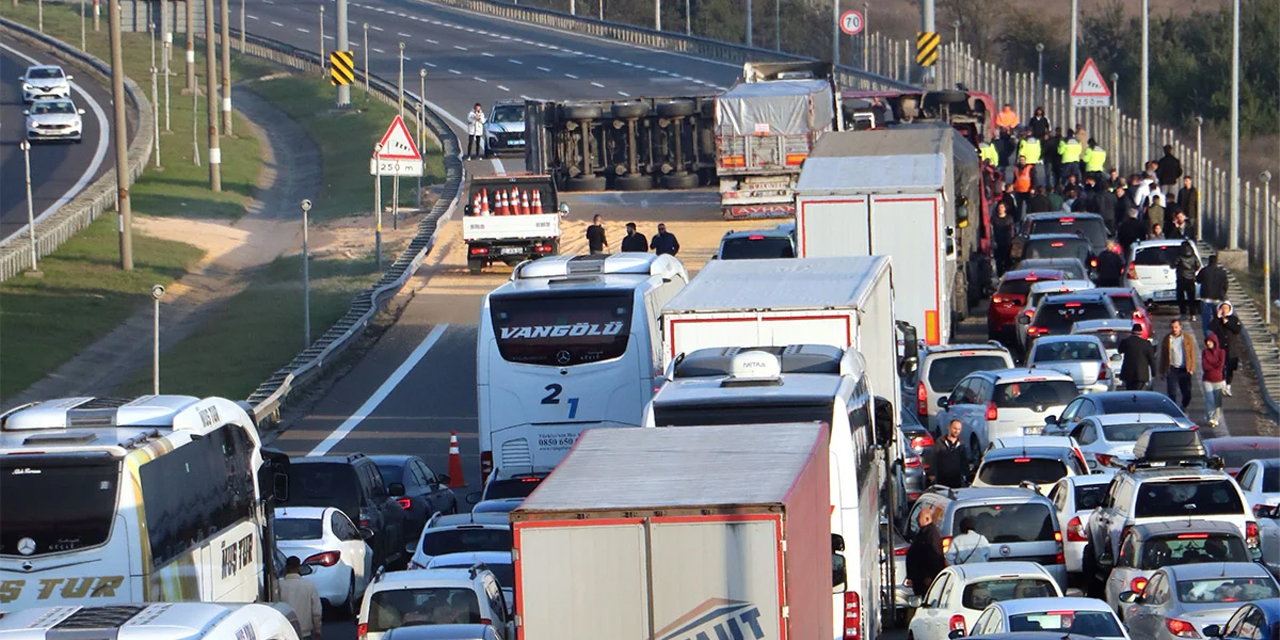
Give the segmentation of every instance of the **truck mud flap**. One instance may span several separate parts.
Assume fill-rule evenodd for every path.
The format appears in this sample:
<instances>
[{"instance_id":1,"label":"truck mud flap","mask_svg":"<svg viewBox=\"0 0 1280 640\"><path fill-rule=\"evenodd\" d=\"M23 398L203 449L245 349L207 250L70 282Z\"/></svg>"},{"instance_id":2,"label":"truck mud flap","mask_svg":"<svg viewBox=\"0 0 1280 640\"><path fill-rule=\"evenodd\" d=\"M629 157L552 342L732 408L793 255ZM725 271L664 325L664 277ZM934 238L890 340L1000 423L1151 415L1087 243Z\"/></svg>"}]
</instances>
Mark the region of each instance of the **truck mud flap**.
<instances>
[{"instance_id":1,"label":"truck mud flap","mask_svg":"<svg viewBox=\"0 0 1280 640\"><path fill-rule=\"evenodd\" d=\"M779 204L775 205L743 205L722 207L723 219L730 220L768 219L779 218L793 218L795 214L795 206L791 204Z\"/></svg>"}]
</instances>

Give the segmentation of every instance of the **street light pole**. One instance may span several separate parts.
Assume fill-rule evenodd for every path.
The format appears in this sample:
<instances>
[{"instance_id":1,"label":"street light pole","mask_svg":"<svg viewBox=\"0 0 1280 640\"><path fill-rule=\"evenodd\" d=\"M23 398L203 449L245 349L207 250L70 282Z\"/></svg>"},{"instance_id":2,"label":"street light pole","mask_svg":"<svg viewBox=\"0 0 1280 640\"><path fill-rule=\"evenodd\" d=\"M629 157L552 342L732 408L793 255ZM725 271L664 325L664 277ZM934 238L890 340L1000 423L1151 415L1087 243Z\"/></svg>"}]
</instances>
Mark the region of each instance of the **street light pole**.
<instances>
[{"instance_id":1,"label":"street light pole","mask_svg":"<svg viewBox=\"0 0 1280 640\"><path fill-rule=\"evenodd\" d=\"M124 85L125 70L123 64L120 4L120 0L110 0L108 10L111 68L112 99L113 103L114 121L112 136L116 153L116 167L119 221L119 241L121 268L126 271L133 270L132 221L131 203L129 194L128 149L128 136L127 119L125 110L126 100Z\"/></svg>"},{"instance_id":2,"label":"street light pole","mask_svg":"<svg viewBox=\"0 0 1280 640\"><path fill-rule=\"evenodd\" d=\"M151 292L153 299L154 310L153 315L153 395L159 395L160 391L160 327L159 323L160 313L160 300L165 295L166 289L161 285L157 284L152 287Z\"/></svg>"},{"instance_id":3,"label":"street light pole","mask_svg":"<svg viewBox=\"0 0 1280 640\"><path fill-rule=\"evenodd\" d=\"M1228 249L1233 250L1239 249L1240 225L1240 193L1241 189L1240 170L1240 142L1239 138L1240 110L1240 0L1233 0L1232 7L1233 34L1232 39L1232 64L1230 126L1231 157L1230 162L1230 188Z\"/></svg>"},{"instance_id":4,"label":"street light pole","mask_svg":"<svg viewBox=\"0 0 1280 640\"><path fill-rule=\"evenodd\" d=\"M1141 42L1142 50L1141 54L1140 105L1140 123L1141 129L1140 136L1141 146L1136 160L1141 166L1145 164L1150 153L1149 94L1149 73L1150 63L1149 54L1150 50L1149 41L1149 0L1141 0L1141 16Z\"/></svg>"},{"instance_id":5,"label":"street light pole","mask_svg":"<svg viewBox=\"0 0 1280 640\"><path fill-rule=\"evenodd\" d=\"M310 199L303 199L301 203L303 226L302 255L304 295L304 347L311 345L311 330L309 288L309 270L308 213L312 205Z\"/></svg>"},{"instance_id":6,"label":"street light pole","mask_svg":"<svg viewBox=\"0 0 1280 640\"><path fill-rule=\"evenodd\" d=\"M370 73L369 68L369 51L368 32L369 26L367 22L363 24L363 43L364 65L364 81L366 93L370 93L370 82L369 77Z\"/></svg>"},{"instance_id":7,"label":"street light pole","mask_svg":"<svg viewBox=\"0 0 1280 640\"><path fill-rule=\"evenodd\" d=\"M319 56L320 72L323 78L326 73L326 59L325 54L324 31L325 22L324 19L325 8L322 3L319 8Z\"/></svg>"},{"instance_id":8,"label":"street light pole","mask_svg":"<svg viewBox=\"0 0 1280 640\"><path fill-rule=\"evenodd\" d=\"M161 150L159 130L160 119L158 93L158 69L154 66L150 67L151 77L151 93L153 112L153 133L155 146L154 147L154 161L156 169L161 167Z\"/></svg>"},{"instance_id":9,"label":"street light pole","mask_svg":"<svg viewBox=\"0 0 1280 640\"><path fill-rule=\"evenodd\" d=\"M1264 187L1264 197L1262 210L1263 222L1263 260L1265 323L1269 326L1271 322L1271 278L1270 274L1272 229L1270 185L1271 173L1265 170L1259 175Z\"/></svg>"},{"instance_id":10,"label":"street light pole","mask_svg":"<svg viewBox=\"0 0 1280 640\"><path fill-rule=\"evenodd\" d=\"M169 57L171 53L172 42L170 33L170 42L164 42L164 50L165 54L163 63L164 67L163 71L164 77L164 107L165 111L164 120L164 127L166 132L171 131L170 122L170 106L171 102L170 95L170 82L171 70L169 64Z\"/></svg>"},{"instance_id":11,"label":"street light pole","mask_svg":"<svg viewBox=\"0 0 1280 640\"><path fill-rule=\"evenodd\" d=\"M1202 116L1196 116L1195 120L1196 126L1196 177L1194 178L1198 181L1203 181L1201 174L1203 170L1202 139L1202 127L1204 120ZM1202 182L1199 186L1203 186Z\"/></svg>"},{"instance_id":12,"label":"street light pole","mask_svg":"<svg viewBox=\"0 0 1280 640\"><path fill-rule=\"evenodd\" d=\"M85 0L81 0L80 5L80 27L81 51L87 51L86 36L86 7Z\"/></svg>"},{"instance_id":13,"label":"street light pole","mask_svg":"<svg viewBox=\"0 0 1280 640\"><path fill-rule=\"evenodd\" d=\"M241 37L240 42L241 53L244 54L247 46L245 6L245 0L240 0L239 25Z\"/></svg>"},{"instance_id":14,"label":"street light pole","mask_svg":"<svg viewBox=\"0 0 1280 640\"><path fill-rule=\"evenodd\" d=\"M214 0L205 0L206 77L208 138L210 190L214 192L222 191L220 170L221 158L218 128L217 73L217 59L214 47L214 24L212 20L214 9Z\"/></svg>"},{"instance_id":15,"label":"street light pole","mask_svg":"<svg viewBox=\"0 0 1280 640\"><path fill-rule=\"evenodd\" d=\"M198 92L195 70L194 35L194 25L195 17L194 4L196 0L184 0L185 10L185 36L186 86L188 91L194 94Z\"/></svg>"},{"instance_id":16,"label":"street light pole","mask_svg":"<svg viewBox=\"0 0 1280 640\"><path fill-rule=\"evenodd\" d=\"M1070 34L1069 59L1069 76L1067 84L1069 88L1073 87L1077 76L1078 53L1077 49L1078 43L1078 27L1079 5L1078 0L1071 0ZM1070 119L1073 124L1077 121L1076 112L1073 101L1069 108Z\"/></svg>"},{"instance_id":17,"label":"street light pole","mask_svg":"<svg viewBox=\"0 0 1280 640\"><path fill-rule=\"evenodd\" d=\"M374 191L375 199L376 228L375 235L375 256L376 266L378 271L382 271L382 217L381 194L381 175L379 158L378 157L382 147L381 142L374 145L373 163L375 167L375 187Z\"/></svg>"},{"instance_id":18,"label":"street light pole","mask_svg":"<svg viewBox=\"0 0 1280 640\"><path fill-rule=\"evenodd\" d=\"M38 272L38 259L32 193L32 184L29 151L31 146L29 141L24 139L20 142L19 146L23 153L25 165L25 178L28 219L28 225L30 244L31 272Z\"/></svg>"},{"instance_id":19,"label":"street light pole","mask_svg":"<svg viewBox=\"0 0 1280 640\"><path fill-rule=\"evenodd\" d=\"M222 122L224 135L233 136L230 60L231 43L229 29L229 0L221 0L221 53L222 75L222 103L223 115Z\"/></svg>"},{"instance_id":20,"label":"street light pole","mask_svg":"<svg viewBox=\"0 0 1280 640\"><path fill-rule=\"evenodd\" d=\"M347 0L337 0L337 18L336 50L350 53L348 26L348 9ZM342 109L351 107L351 90L349 85L341 84L337 86L337 107Z\"/></svg>"},{"instance_id":21,"label":"street light pole","mask_svg":"<svg viewBox=\"0 0 1280 640\"><path fill-rule=\"evenodd\" d=\"M193 116L193 164L198 167L201 165L199 154L199 145L198 108L199 104L198 97L198 92L192 92L193 106L192 112Z\"/></svg>"},{"instance_id":22,"label":"street light pole","mask_svg":"<svg viewBox=\"0 0 1280 640\"><path fill-rule=\"evenodd\" d=\"M1112 93L1112 134L1111 147L1114 159L1113 166L1120 166L1120 156L1119 129L1120 115L1118 85L1119 73L1111 73Z\"/></svg>"},{"instance_id":23,"label":"street light pole","mask_svg":"<svg viewBox=\"0 0 1280 640\"><path fill-rule=\"evenodd\" d=\"M398 96L397 113L403 118L404 98L404 55L405 43L401 41L398 45L398 63L399 65L397 87Z\"/></svg>"},{"instance_id":24,"label":"street light pole","mask_svg":"<svg viewBox=\"0 0 1280 640\"><path fill-rule=\"evenodd\" d=\"M1045 80L1043 68L1043 53L1045 48L1043 43L1037 43L1035 47L1038 55L1037 80L1040 85L1040 98L1039 102L1042 107L1045 103Z\"/></svg>"}]
</instances>

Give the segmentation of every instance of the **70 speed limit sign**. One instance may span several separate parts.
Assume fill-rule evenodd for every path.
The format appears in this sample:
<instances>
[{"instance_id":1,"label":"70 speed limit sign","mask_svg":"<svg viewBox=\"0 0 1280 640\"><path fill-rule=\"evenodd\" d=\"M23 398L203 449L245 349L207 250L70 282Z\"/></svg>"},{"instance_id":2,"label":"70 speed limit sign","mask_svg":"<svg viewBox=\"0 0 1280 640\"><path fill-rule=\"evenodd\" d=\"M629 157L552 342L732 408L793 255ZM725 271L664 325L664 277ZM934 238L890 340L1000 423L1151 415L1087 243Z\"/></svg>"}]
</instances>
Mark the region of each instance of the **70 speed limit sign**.
<instances>
[{"instance_id":1,"label":"70 speed limit sign","mask_svg":"<svg viewBox=\"0 0 1280 640\"><path fill-rule=\"evenodd\" d=\"M840 27L844 34L851 35L856 35L862 32L865 23L861 12L855 10L851 10L843 13L840 18Z\"/></svg>"}]
</instances>

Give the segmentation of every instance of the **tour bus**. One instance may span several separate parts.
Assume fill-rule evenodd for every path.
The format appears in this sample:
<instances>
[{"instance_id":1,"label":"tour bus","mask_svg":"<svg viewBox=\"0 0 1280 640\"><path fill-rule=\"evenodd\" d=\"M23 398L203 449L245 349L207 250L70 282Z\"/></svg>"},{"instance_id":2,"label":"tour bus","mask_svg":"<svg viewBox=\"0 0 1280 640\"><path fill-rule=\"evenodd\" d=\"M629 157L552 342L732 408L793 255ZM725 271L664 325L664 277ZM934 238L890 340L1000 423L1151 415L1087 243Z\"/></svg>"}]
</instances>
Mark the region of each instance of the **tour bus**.
<instances>
[{"instance_id":1,"label":"tour bus","mask_svg":"<svg viewBox=\"0 0 1280 640\"><path fill-rule=\"evenodd\" d=\"M584 429L594 427L636 427L661 373L660 309L690 280L684 266L673 256L631 252L611 255L551 256L518 265L508 282L487 295L482 305L477 345L477 370L480 465L485 479L496 467L504 478L515 473L537 473L551 470L566 454Z\"/></svg>"},{"instance_id":2,"label":"tour bus","mask_svg":"<svg viewBox=\"0 0 1280 640\"><path fill-rule=\"evenodd\" d=\"M233 605L189 602L183 603L78 606L50 606L28 609L0 618L0 640L36 640L95 637L122 640L298 640L299 636L295 613L287 605L239 604Z\"/></svg>"},{"instance_id":3,"label":"tour bus","mask_svg":"<svg viewBox=\"0 0 1280 640\"><path fill-rule=\"evenodd\" d=\"M874 640L880 633L886 609L892 615L893 600L882 591L895 583L891 544L881 536L880 460L876 445L888 443L893 424L886 414L892 405L874 396L863 356L853 349L845 351L829 345L791 345L787 346L711 348L692 351L675 363L667 380L645 410L645 427L679 427L713 425L788 423L814 421L830 425L830 476L832 552L844 555L849 584L833 585L832 613L836 640Z\"/></svg>"},{"instance_id":4,"label":"tour bus","mask_svg":"<svg viewBox=\"0 0 1280 640\"><path fill-rule=\"evenodd\" d=\"M274 547L268 518L273 510L264 502L288 490L275 455L266 463L255 424L241 406L227 399L155 394L134 399L76 397L29 403L0 416L0 612L47 605L96 605L132 602L195 601L248 602L271 599L274 573L269 564Z\"/></svg>"}]
</instances>

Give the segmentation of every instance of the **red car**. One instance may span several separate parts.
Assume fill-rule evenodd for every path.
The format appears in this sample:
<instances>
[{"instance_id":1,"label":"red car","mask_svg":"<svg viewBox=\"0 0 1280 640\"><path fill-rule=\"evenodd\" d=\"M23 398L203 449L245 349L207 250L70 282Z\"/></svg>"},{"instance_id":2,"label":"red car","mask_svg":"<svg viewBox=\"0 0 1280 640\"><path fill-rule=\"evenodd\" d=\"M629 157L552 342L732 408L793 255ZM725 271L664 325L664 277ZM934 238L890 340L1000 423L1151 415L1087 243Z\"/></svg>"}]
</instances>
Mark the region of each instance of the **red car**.
<instances>
[{"instance_id":1,"label":"red car","mask_svg":"<svg viewBox=\"0 0 1280 640\"><path fill-rule=\"evenodd\" d=\"M1224 463L1224 469L1234 477L1243 466L1251 460L1275 458L1280 455L1280 437L1226 436L1228 437L1209 438L1204 440L1206 451L1210 456L1221 457Z\"/></svg>"},{"instance_id":2,"label":"red car","mask_svg":"<svg viewBox=\"0 0 1280 640\"><path fill-rule=\"evenodd\" d=\"M1008 271L1003 275L997 288L990 301L988 312L988 339L999 340L1013 337L1017 315L1026 303L1026 298L1031 286L1037 282L1062 280L1067 278L1067 274L1060 270L1047 270L1022 269Z\"/></svg>"},{"instance_id":3,"label":"red car","mask_svg":"<svg viewBox=\"0 0 1280 640\"><path fill-rule=\"evenodd\" d=\"M1131 287L1103 287L1096 290L1107 294L1122 317L1127 316L1131 317L1133 322L1143 325L1142 338L1150 340L1153 334L1153 326L1151 314L1147 309L1141 298Z\"/></svg>"}]
</instances>

